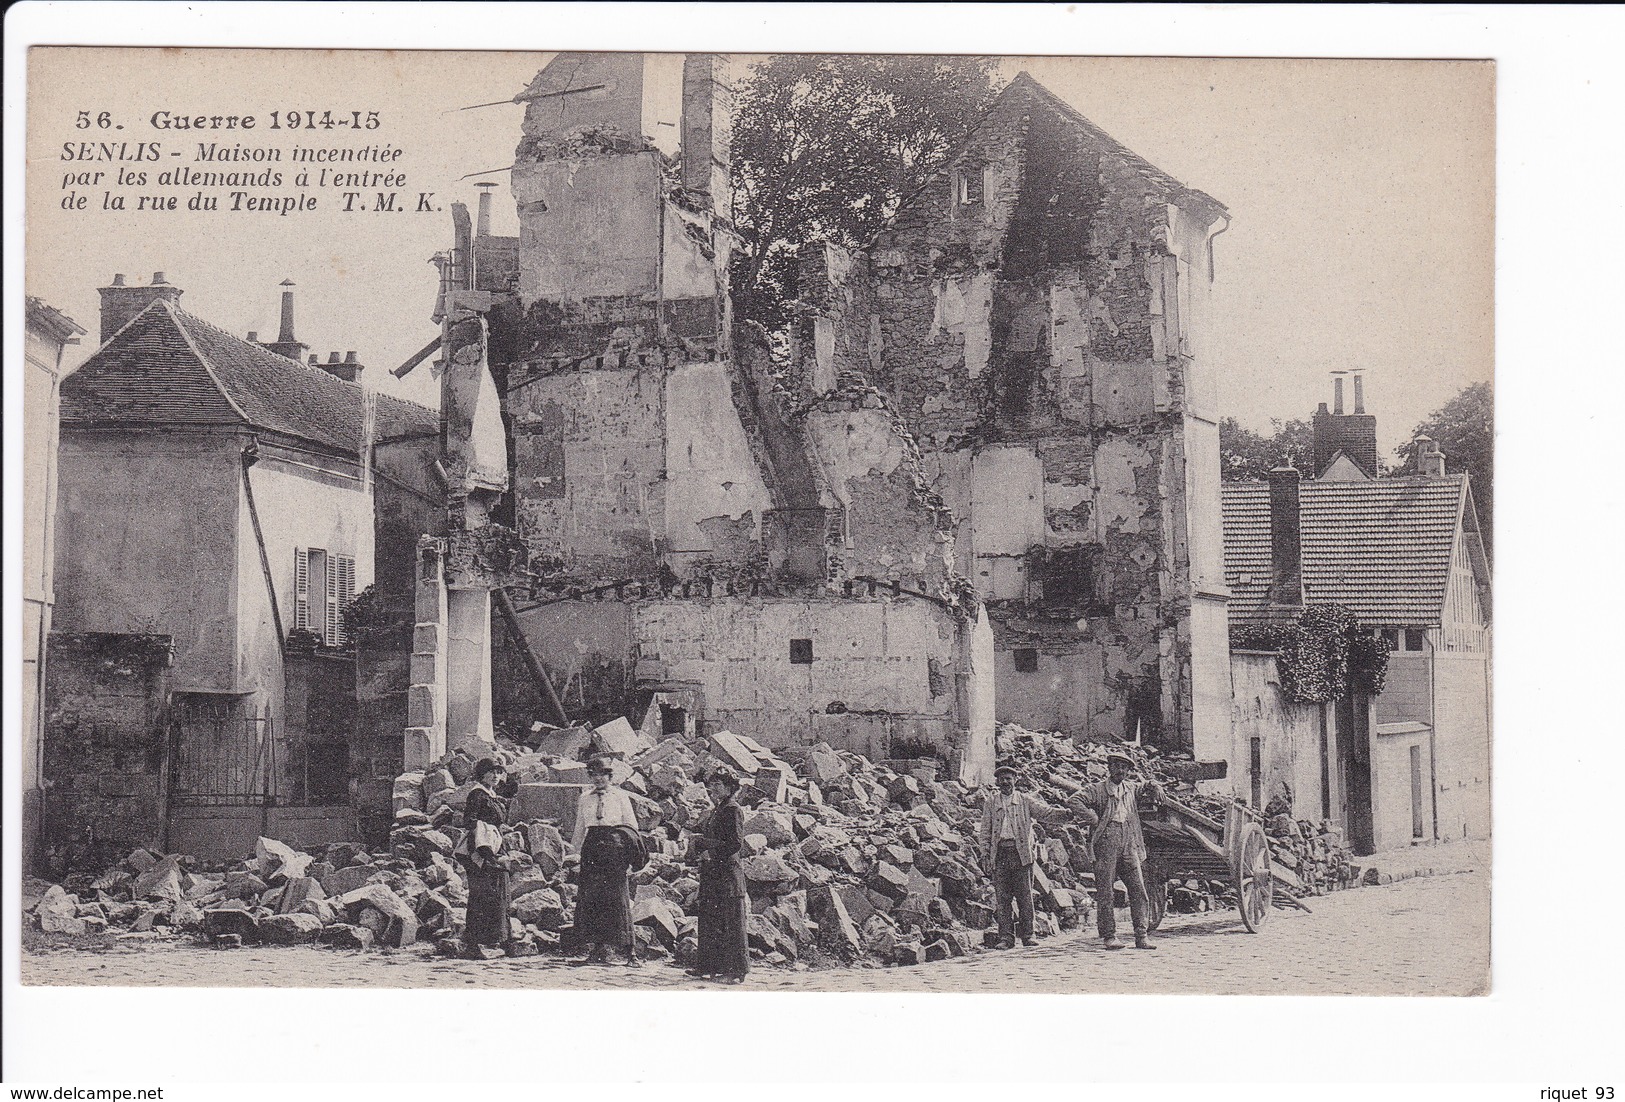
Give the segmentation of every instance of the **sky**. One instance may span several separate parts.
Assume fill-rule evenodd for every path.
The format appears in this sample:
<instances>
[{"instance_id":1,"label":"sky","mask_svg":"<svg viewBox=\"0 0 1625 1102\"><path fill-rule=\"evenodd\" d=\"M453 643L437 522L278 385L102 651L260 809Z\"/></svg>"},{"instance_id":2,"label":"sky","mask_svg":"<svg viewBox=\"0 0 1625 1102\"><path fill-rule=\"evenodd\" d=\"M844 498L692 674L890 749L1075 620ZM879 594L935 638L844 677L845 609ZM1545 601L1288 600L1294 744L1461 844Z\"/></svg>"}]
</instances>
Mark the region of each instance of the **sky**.
<instances>
[{"instance_id":1,"label":"sky","mask_svg":"<svg viewBox=\"0 0 1625 1102\"><path fill-rule=\"evenodd\" d=\"M475 202L477 178L504 184L519 130L522 108L503 102L526 85L551 54L236 50L36 50L29 56L27 290L77 318L91 333L68 359L73 364L94 350L99 288L119 273L145 284L156 270L184 290L183 308L236 334L276 335L282 280L295 281L297 334L320 355L357 350L368 384L432 404L437 388L423 367L401 382L386 375L434 337L435 270L427 258L450 244L450 201ZM1329 371L1362 368L1382 447L1389 450L1462 387L1492 375L1493 69L1486 63L1072 58L1006 59L1003 78L1025 69L1136 153L1228 206L1233 222L1215 242L1215 311L1223 412L1255 428L1307 415L1331 394ZM316 192L317 210L294 213L99 210L100 187L64 181L68 171L260 168L253 164L193 165L193 151L201 141L282 148L373 144L402 151L388 167L405 175L406 212L345 212L335 188ZM674 147L680 55L662 55L652 63L646 122L658 143ZM158 165L63 162L63 145L88 139L163 142ZM379 112L376 130L269 130L270 112ZM256 115L254 130L157 130L150 120L160 110L173 116ZM518 232L505 186L496 191L494 232ZM61 209L70 191L90 198L84 209ZM278 193L298 194L287 162ZM78 112L89 108L90 127L77 128ZM96 125L103 109L117 131ZM420 213L417 193L433 192Z\"/></svg>"}]
</instances>

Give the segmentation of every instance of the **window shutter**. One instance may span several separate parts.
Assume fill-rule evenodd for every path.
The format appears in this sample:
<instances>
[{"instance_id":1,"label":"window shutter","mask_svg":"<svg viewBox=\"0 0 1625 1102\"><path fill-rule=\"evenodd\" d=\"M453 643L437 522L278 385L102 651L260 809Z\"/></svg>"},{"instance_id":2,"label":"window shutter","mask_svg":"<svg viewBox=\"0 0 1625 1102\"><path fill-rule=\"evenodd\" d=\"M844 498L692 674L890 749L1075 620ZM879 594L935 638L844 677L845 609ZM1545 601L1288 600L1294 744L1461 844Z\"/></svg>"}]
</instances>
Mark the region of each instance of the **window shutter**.
<instances>
[{"instance_id":1,"label":"window shutter","mask_svg":"<svg viewBox=\"0 0 1625 1102\"><path fill-rule=\"evenodd\" d=\"M309 630L309 554L307 548L295 548L295 609L294 628L298 630Z\"/></svg>"},{"instance_id":2,"label":"window shutter","mask_svg":"<svg viewBox=\"0 0 1625 1102\"><path fill-rule=\"evenodd\" d=\"M326 572L326 592L325 623L323 627L323 638L326 645L337 646L339 630L338 581L337 556L330 555Z\"/></svg>"},{"instance_id":3,"label":"window shutter","mask_svg":"<svg viewBox=\"0 0 1625 1102\"><path fill-rule=\"evenodd\" d=\"M339 626L337 643L341 644L349 642L350 631L347 621L347 612L349 605L355 600L355 559L350 556L337 556Z\"/></svg>"}]
</instances>

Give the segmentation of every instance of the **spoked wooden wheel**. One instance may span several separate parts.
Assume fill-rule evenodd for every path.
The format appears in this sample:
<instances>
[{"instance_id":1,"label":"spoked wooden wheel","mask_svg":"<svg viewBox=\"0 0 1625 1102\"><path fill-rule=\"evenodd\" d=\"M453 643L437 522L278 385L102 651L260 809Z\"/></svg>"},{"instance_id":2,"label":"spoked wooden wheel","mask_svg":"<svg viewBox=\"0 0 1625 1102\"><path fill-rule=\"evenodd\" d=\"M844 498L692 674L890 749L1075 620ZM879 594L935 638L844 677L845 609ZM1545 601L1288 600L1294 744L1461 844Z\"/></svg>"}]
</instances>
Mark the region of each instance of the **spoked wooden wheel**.
<instances>
[{"instance_id":1,"label":"spoked wooden wheel","mask_svg":"<svg viewBox=\"0 0 1625 1102\"><path fill-rule=\"evenodd\" d=\"M1238 849L1234 873L1237 896L1237 905L1244 923L1249 932L1256 933L1268 918L1272 907L1274 890L1267 839L1260 824L1248 823L1244 829Z\"/></svg>"},{"instance_id":2,"label":"spoked wooden wheel","mask_svg":"<svg viewBox=\"0 0 1625 1102\"><path fill-rule=\"evenodd\" d=\"M1168 898L1168 877L1164 871L1156 868L1146 869L1147 881L1146 885L1150 906L1148 925L1153 932L1159 928L1166 914Z\"/></svg>"}]
</instances>

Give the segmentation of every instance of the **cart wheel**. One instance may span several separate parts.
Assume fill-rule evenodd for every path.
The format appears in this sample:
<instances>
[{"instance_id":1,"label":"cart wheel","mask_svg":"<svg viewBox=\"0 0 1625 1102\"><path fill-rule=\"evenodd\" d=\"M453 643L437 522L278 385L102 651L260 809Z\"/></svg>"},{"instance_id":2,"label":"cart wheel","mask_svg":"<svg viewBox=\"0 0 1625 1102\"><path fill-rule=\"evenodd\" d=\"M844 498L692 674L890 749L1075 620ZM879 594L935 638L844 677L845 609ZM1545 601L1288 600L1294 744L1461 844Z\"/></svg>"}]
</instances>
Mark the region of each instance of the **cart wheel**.
<instances>
[{"instance_id":1,"label":"cart wheel","mask_svg":"<svg viewBox=\"0 0 1625 1102\"><path fill-rule=\"evenodd\" d=\"M1255 934L1269 916L1273 901L1273 884L1267 839L1261 827L1256 823L1248 823L1243 832L1238 852L1234 875L1237 893L1237 905L1246 928Z\"/></svg>"},{"instance_id":2,"label":"cart wheel","mask_svg":"<svg viewBox=\"0 0 1625 1102\"><path fill-rule=\"evenodd\" d=\"M1156 931L1160 926L1166 914L1168 895L1168 877L1160 870L1150 870L1150 879L1147 884L1147 890L1150 906L1148 926L1150 931Z\"/></svg>"}]
</instances>

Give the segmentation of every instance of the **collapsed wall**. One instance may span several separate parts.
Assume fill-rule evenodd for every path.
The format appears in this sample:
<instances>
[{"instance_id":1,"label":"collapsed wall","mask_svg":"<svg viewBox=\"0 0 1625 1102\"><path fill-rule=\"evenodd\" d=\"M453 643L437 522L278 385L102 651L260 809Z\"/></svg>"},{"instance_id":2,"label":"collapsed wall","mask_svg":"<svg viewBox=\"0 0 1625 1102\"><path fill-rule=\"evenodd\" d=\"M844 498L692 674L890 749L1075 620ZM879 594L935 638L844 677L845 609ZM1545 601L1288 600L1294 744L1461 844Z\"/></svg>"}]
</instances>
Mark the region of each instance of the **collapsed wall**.
<instances>
[{"instance_id":1,"label":"collapsed wall","mask_svg":"<svg viewBox=\"0 0 1625 1102\"><path fill-rule=\"evenodd\" d=\"M814 406L858 380L886 394L919 452L926 488L960 519L955 564L986 602L997 642L998 709L1001 720L1098 736L1140 737L1197 752L1227 729L1228 676L1218 512L1218 454L1211 357L1203 347L1210 240L1228 219L1219 203L1183 187L1125 149L1023 74L1005 91L969 141L860 257L827 250L806 259L791 392Z\"/></svg>"},{"instance_id":2,"label":"collapsed wall","mask_svg":"<svg viewBox=\"0 0 1625 1102\"><path fill-rule=\"evenodd\" d=\"M735 241L725 185L732 100L726 58L692 54L685 61L682 156L674 163L645 137L641 56L560 54L520 96L527 112L511 178L520 227L517 241L476 232L472 244L491 376L501 395L512 495L491 515L515 531L525 557L523 586L514 590L517 622L497 629L507 641L541 658L566 706L594 720L640 710L650 693L681 688L702 703L704 729L733 724L772 746L818 742L885 755L898 745L936 754L978 780L992 767L991 656L986 619L956 565L954 515L929 487L918 446L884 394L854 381L804 404L782 388L763 337L733 323L728 276ZM524 662L496 660L495 714L523 723L542 701Z\"/></svg>"}]
</instances>

